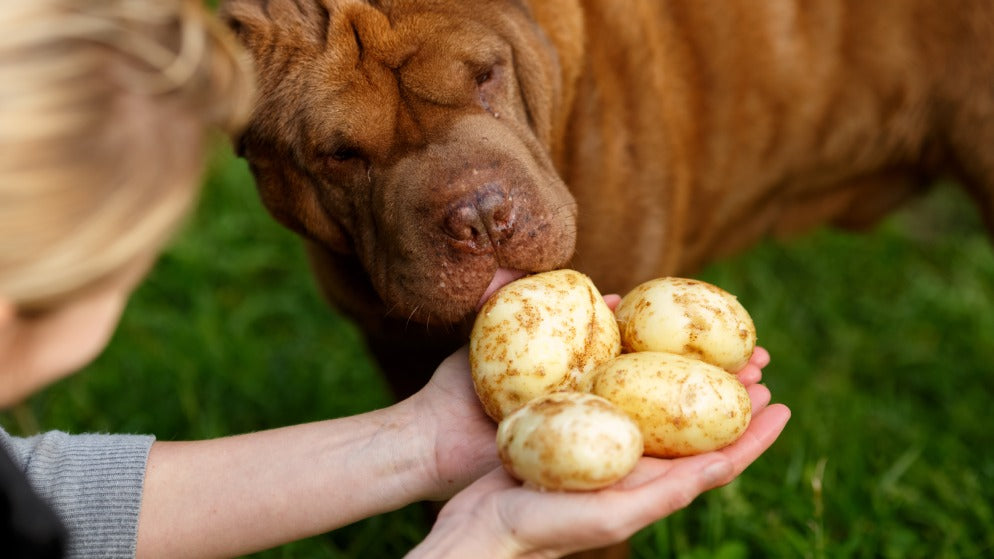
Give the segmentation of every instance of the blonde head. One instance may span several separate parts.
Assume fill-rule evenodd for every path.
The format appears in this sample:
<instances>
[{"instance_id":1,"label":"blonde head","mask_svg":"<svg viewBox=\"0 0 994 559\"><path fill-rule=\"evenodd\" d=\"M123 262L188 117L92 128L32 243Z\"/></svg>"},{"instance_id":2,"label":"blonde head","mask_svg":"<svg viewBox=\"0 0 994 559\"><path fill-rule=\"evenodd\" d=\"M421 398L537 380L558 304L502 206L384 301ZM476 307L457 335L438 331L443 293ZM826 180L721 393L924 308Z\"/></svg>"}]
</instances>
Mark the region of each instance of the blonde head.
<instances>
[{"instance_id":1,"label":"blonde head","mask_svg":"<svg viewBox=\"0 0 994 559\"><path fill-rule=\"evenodd\" d=\"M214 21L198 0L5 0L0 15L0 296L24 308L41 307L69 297L119 272L140 257L156 252L174 231L196 198L207 148L205 141L209 125L234 133L249 113L253 84L246 59L226 30Z\"/></svg>"}]
</instances>

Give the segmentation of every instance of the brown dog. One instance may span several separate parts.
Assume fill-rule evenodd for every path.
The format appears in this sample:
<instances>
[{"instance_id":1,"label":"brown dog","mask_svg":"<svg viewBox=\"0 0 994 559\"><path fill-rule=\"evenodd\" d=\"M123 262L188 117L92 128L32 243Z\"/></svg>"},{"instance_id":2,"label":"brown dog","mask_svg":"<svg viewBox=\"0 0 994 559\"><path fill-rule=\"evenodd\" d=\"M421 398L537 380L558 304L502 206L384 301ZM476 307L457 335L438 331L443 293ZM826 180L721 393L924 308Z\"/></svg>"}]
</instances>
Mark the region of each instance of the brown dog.
<instances>
[{"instance_id":1,"label":"brown dog","mask_svg":"<svg viewBox=\"0 0 994 559\"><path fill-rule=\"evenodd\" d=\"M279 221L306 238L318 281L330 301L360 322L400 396L418 387L442 356L465 339L466 325L498 268L537 271L569 266L588 273L604 292L622 292L653 276L690 274L709 261L741 249L765 235L793 233L823 223L867 225L945 173L961 179L990 218L994 188L994 7L989 0L798 0L703 2L688 0L378 0L228 0L221 11L255 56L262 91L253 121L240 142L266 206Z\"/></svg>"},{"instance_id":2,"label":"brown dog","mask_svg":"<svg viewBox=\"0 0 994 559\"><path fill-rule=\"evenodd\" d=\"M990 223L994 202L994 4L988 0L796 0L703 2L692 0L228 0L221 12L252 52L261 78L261 98L240 146L252 168L263 200L276 219L306 238L316 275L327 297L361 324L400 396L421 385L440 357L465 340L466 326L483 294L511 276L498 269L537 271L569 266L589 274L604 292L624 292L643 280L662 275L686 275L767 235L791 234L824 223L866 226L943 175L952 175L970 189ZM418 351L425 366L412 373Z\"/></svg>"}]
</instances>

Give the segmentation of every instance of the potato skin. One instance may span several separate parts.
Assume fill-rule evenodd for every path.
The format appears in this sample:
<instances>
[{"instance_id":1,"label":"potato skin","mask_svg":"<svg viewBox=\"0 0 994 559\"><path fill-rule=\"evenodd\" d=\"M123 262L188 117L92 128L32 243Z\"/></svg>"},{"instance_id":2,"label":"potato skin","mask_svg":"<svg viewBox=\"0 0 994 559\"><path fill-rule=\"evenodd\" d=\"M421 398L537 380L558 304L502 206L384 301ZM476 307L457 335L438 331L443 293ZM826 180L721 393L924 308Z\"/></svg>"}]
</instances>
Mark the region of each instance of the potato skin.
<instances>
[{"instance_id":1,"label":"potato skin","mask_svg":"<svg viewBox=\"0 0 994 559\"><path fill-rule=\"evenodd\" d=\"M596 366L620 354L620 337L614 315L589 277L573 270L564 269L527 276L505 285L484 304L477 316L471 333L469 349L471 370L476 392L487 414L497 421L535 397L555 391L576 390L589 383L588 376Z\"/></svg>"},{"instance_id":2,"label":"potato skin","mask_svg":"<svg viewBox=\"0 0 994 559\"><path fill-rule=\"evenodd\" d=\"M546 490L575 491L596 490L617 482L633 469L643 453L642 436L638 425L628 416L608 401L598 396L580 392L556 392L537 397L512 413L499 423L497 435L498 453L506 470L515 478Z\"/></svg>"},{"instance_id":3,"label":"potato skin","mask_svg":"<svg viewBox=\"0 0 994 559\"><path fill-rule=\"evenodd\" d=\"M606 398L635 420L642 430L646 455L669 458L698 454L722 448L739 438L751 422L751 401L744 386L737 377L715 366L688 357L660 352L627 353L602 365L595 371L591 388L592 393Z\"/></svg>"},{"instance_id":4,"label":"potato skin","mask_svg":"<svg viewBox=\"0 0 994 559\"><path fill-rule=\"evenodd\" d=\"M685 278L664 277L648 281L638 286L624 296L615 311L624 352L659 351L686 355L712 364L734 373L739 371L748 363L756 344L756 330L751 317L735 296L709 283Z\"/></svg>"}]
</instances>

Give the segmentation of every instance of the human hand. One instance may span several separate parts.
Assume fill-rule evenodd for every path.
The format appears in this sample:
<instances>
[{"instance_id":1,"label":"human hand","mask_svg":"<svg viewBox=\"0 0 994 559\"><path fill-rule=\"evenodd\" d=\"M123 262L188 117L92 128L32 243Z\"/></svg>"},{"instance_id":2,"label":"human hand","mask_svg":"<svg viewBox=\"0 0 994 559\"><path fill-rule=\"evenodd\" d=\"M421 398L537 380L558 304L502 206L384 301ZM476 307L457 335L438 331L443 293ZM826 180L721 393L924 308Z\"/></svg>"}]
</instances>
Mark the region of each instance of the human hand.
<instances>
[{"instance_id":1,"label":"human hand","mask_svg":"<svg viewBox=\"0 0 994 559\"><path fill-rule=\"evenodd\" d=\"M445 500L500 464L496 448L496 424L485 414L474 389L468 361L468 347L464 346L442 362L427 385L412 397L410 402L416 406L415 416L420 424L420 432L428 434L431 451L429 460L434 462L426 465L435 489L427 495L428 499ZM769 352L757 346L750 361L737 375L746 387L760 382L762 375L761 371L770 361ZM618 294L608 294L603 297L612 311L622 299Z\"/></svg>"},{"instance_id":2,"label":"human hand","mask_svg":"<svg viewBox=\"0 0 994 559\"><path fill-rule=\"evenodd\" d=\"M753 406L753 418L747 430L735 443L719 451L672 460L643 457L633 471L617 484L597 492L543 492L522 486L501 468L496 468L452 498L442 510L432 532L409 556L479 556L496 557L559 556L581 550L606 546L626 539L639 529L686 506L703 492L730 482L763 453L776 440L790 416L790 410L781 404L768 405L771 397L767 387L758 384L762 367L769 363L769 353L758 347L750 362L738 375L747 387Z\"/></svg>"},{"instance_id":3,"label":"human hand","mask_svg":"<svg viewBox=\"0 0 994 559\"><path fill-rule=\"evenodd\" d=\"M421 423L421 432L431 434L434 464L427 466L437 488L426 498L440 500L447 499L467 485L500 465L496 447L496 424L484 412L474 388L468 360L468 346L464 346L442 362L426 386L409 399L416 407L415 415ZM621 298L615 294L604 295L605 301L612 310L617 306Z\"/></svg>"},{"instance_id":4,"label":"human hand","mask_svg":"<svg viewBox=\"0 0 994 559\"><path fill-rule=\"evenodd\" d=\"M483 410L473 386L468 357L468 346L463 346L443 361L427 384L410 399L417 409L416 416L422 425L423 433L429 433L432 464L427 465L435 489L425 498L437 500L447 499L467 485L500 465L496 447L496 425Z\"/></svg>"}]
</instances>

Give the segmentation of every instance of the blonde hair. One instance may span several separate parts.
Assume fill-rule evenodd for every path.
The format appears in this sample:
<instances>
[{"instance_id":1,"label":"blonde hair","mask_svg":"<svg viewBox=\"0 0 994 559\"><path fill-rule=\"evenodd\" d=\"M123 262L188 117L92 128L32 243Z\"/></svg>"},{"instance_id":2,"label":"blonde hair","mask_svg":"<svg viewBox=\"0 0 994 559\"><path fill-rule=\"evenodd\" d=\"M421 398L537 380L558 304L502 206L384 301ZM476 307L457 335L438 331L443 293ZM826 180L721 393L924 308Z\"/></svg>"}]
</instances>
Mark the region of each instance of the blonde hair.
<instances>
[{"instance_id":1,"label":"blonde hair","mask_svg":"<svg viewBox=\"0 0 994 559\"><path fill-rule=\"evenodd\" d=\"M248 116L253 90L248 60L225 28L215 21L198 0L4 0L0 15L0 295L26 308L51 304L110 277L143 255L159 250L186 215L197 195L205 159L207 130L212 125L234 134Z\"/></svg>"}]
</instances>

